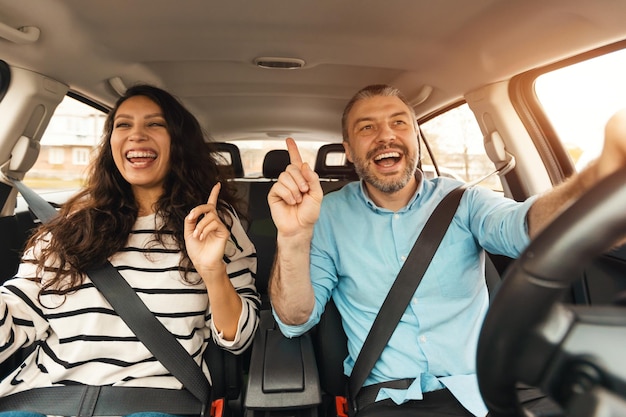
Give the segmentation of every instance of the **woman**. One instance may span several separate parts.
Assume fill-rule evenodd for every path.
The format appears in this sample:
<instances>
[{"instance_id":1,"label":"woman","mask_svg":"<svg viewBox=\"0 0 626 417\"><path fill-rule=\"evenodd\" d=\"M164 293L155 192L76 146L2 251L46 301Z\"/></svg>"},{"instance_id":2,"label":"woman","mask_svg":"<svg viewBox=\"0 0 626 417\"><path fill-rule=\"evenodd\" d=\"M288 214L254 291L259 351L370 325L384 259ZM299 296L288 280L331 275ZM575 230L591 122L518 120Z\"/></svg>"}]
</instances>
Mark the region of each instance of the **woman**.
<instances>
[{"instance_id":1,"label":"woman","mask_svg":"<svg viewBox=\"0 0 626 417\"><path fill-rule=\"evenodd\" d=\"M223 348L238 354L249 346L258 322L259 300L253 277L256 270L256 253L239 220L234 196L227 188L197 120L170 94L154 86L141 85L130 88L118 101L105 122L104 137L97 151L85 188L65 204L56 218L41 227L31 239L16 276L0 288L0 361L20 348L35 344L36 348L18 369L0 383L0 396L40 387L81 384L182 389L182 384L165 369L133 334L94 286L84 272L109 260L150 309L202 368L210 381L209 371L201 359L210 338Z\"/></svg>"}]
</instances>

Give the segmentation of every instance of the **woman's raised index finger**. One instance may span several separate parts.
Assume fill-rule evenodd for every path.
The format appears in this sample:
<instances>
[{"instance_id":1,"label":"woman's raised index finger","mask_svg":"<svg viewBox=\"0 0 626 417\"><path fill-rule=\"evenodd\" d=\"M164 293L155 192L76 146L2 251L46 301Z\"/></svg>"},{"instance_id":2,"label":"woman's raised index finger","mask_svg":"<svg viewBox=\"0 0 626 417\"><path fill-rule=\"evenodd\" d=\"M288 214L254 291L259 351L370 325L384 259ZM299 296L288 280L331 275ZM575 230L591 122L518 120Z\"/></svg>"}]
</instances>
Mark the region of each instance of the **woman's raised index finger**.
<instances>
[{"instance_id":1,"label":"woman's raised index finger","mask_svg":"<svg viewBox=\"0 0 626 417\"><path fill-rule=\"evenodd\" d=\"M286 143L291 163L300 166L302 165L302 159L297 146L293 138L289 137L286 139Z\"/></svg>"},{"instance_id":2,"label":"woman's raised index finger","mask_svg":"<svg viewBox=\"0 0 626 417\"><path fill-rule=\"evenodd\" d=\"M207 203L213 205L213 206L217 206L219 193L221 188L221 183L219 182L217 183L216 183L212 189L208 199Z\"/></svg>"}]
</instances>

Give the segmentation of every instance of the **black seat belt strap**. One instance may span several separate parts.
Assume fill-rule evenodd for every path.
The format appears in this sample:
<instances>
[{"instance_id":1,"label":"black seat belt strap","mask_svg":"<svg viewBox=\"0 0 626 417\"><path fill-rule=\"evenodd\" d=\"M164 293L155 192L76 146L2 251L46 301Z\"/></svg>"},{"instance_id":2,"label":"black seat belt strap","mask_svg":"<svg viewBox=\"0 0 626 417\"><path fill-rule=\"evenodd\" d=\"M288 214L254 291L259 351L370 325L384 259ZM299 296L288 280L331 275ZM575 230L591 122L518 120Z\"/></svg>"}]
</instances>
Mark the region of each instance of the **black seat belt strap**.
<instances>
[{"instance_id":1,"label":"black seat belt strap","mask_svg":"<svg viewBox=\"0 0 626 417\"><path fill-rule=\"evenodd\" d=\"M72 385L35 388L8 395L0 398L0 411L27 411L50 415L86 417L93 416L124 416L130 414L149 411L179 415L201 415L203 411L203 405L187 390L180 390L157 388L106 386Z\"/></svg>"},{"instance_id":2,"label":"black seat belt strap","mask_svg":"<svg viewBox=\"0 0 626 417\"><path fill-rule=\"evenodd\" d=\"M58 214L56 209L47 201L34 191L27 186L21 181L16 179L7 177L13 184L16 187L27 203L29 208L33 213L42 223L46 223Z\"/></svg>"},{"instance_id":3,"label":"black seat belt strap","mask_svg":"<svg viewBox=\"0 0 626 417\"><path fill-rule=\"evenodd\" d=\"M106 263L100 267L87 270L88 275L96 287L105 297L117 313L152 354L199 400L204 404L208 404L210 387L207 379L200 367L183 347L146 306L128 283L110 263Z\"/></svg>"},{"instance_id":4,"label":"black seat belt strap","mask_svg":"<svg viewBox=\"0 0 626 417\"><path fill-rule=\"evenodd\" d=\"M139 339L166 369L170 371L205 407L209 405L210 384L200 367L170 332L163 325L146 306L129 284L110 263L106 263L99 267L90 269L87 274L97 289L101 292L117 313ZM33 213L43 222L47 222L57 215L56 209L49 203L19 180L10 179L25 199Z\"/></svg>"},{"instance_id":5,"label":"black seat belt strap","mask_svg":"<svg viewBox=\"0 0 626 417\"><path fill-rule=\"evenodd\" d=\"M360 390L394 331L416 290L451 222L466 187L462 186L450 192L437 206L419 235L407 259L403 265L386 297L358 356L349 380L349 398L354 411L355 410L356 398Z\"/></svg>"}]
</instances>

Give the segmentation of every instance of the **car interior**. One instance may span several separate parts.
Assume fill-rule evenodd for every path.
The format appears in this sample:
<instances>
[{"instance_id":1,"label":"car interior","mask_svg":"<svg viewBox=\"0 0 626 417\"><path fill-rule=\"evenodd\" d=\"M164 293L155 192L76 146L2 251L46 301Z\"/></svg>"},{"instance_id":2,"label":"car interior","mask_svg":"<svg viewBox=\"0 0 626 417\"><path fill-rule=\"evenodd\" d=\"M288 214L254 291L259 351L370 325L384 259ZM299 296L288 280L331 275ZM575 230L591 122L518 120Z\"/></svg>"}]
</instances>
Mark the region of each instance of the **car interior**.
<instances>
[{"instance_id":1,"label":"car interior","mask_svg":"<svg viewBox=\"0 0 626 417\"><path fill-rule=\"evenodd\" d=\"M207 352L211 366L213 398L224 398L223 408L212 413L235 416L347 416L345 375L346 339L336 307L329 302L319 324L302 337L283 337L273 318L267 288L276 249L276 232L267 201L268 191L289 163L285 139L292 136L319 177L325 195L359 179L342 146L341 113L349 98L365 85L384 83L398 87L409 99L419 123L420 166L426 178L449 176L473 186L485 186L519 202L557 186L599 154L605 121L617 108L626 107L626 25L626 2L615 0L448 0L433 2L424 0L284 2L134 0L130 3L117 0L0 0L0 277L4 282L15 274L27 239L40 222L14 184L15 179L24 183L57 208L79 188L89 152L100 138L103 118L127 87L140 83L154 84L171 92L199 119L233 187L244 203L243 221L257 252L256 286L262 298L261 321L251 349L237 357L213 346ZM614 416L626 414L626 366L620 355L626 338L626 246L613 245L626 235L626 177L621 173L604 182L567 209L516 260L493 254L486 255L486 277L492 302L481 332L476 361L481 394L492 416L533 415L516 401L515 389L520 383L538 387L559 404L565 416ZM0 364L0 378L19 366L25 351ZM71 108L80 104L80 117ZM580 67L581 79L571 74Z\"/></svg>"}]
</instances>

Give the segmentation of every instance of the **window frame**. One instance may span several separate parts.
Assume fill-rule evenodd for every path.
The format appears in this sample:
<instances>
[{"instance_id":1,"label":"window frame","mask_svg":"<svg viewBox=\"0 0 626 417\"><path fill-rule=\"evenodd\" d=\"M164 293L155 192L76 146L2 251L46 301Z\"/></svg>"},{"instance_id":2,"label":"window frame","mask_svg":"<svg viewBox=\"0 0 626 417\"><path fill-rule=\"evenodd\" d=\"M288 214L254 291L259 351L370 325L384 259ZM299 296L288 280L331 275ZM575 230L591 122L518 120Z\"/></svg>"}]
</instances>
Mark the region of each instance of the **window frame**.
<instances>
[{"instance_id":1,"label":"window frame","mask_svg":"<svg viewBox=\"0 0 626 417\"><path fill-rule=\"evenodd\" d=\"M535 91L535 82L541 75L622 49L626 49L626 41L619 41L548 65L531 70L512 78L509 87L511 102L528 132L531 139L535 145L553 185L559 184L576 172L575 165L563 143L543 108Z\"/></svg>"},{"instance_id":2,"label":"window frame","mask_svg":"<svg viewBox=\"0 0 626 417\"><path fill-rule=\"evenodd\" d=\"M484 176L495 172L496 168L492 161L490 161L482 144L484 139L484 135L474 113L466 100L459 100L451 104L441 108L419 119L418 122L419 135L421 147L421 155L420 166L425 163L425 156L427 156L435 170L437 176L442 177L448 176L442 170L449 170L453 172L455 176L466 182L471 182ZM432 121L447 114L451 111L461 108L463 106L467 106L467 111L471 112L471 119L475 124L476 131L474 133L480 134L481 149L486 159L483 163L489 161L489 168L483 171L480 175L476 175L466 180L463 175L452 168L441 163L442 154L438 155L431 144L432 140L423 130L423 126ZM480 182L476 185L485 186L497 192L503 192L504 187L501 178L497 177L497 183L491 186L483 181Z\"/></svg>"}]
</instances>

